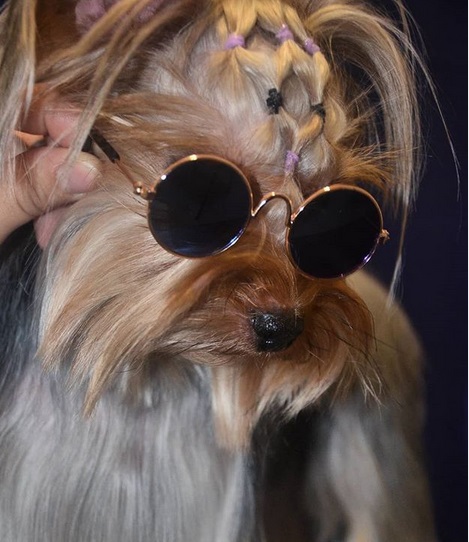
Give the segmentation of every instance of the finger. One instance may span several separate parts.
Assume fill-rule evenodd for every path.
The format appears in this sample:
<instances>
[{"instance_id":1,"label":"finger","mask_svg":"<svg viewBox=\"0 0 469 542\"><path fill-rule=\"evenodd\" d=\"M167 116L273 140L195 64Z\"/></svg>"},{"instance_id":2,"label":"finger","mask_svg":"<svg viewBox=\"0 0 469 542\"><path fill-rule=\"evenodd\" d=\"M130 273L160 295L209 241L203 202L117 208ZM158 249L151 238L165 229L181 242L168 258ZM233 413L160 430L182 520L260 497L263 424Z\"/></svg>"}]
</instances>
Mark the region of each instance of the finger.
<instances>
[{"instance_id":1,"label":"finger","mask_svg":"<svg viewBox=\"0 0 469 542\"><path fill-rule=\"evenodd\" d=\"M25 132L15 131L15 136L24 144L26 148L34 146L39 146L44 144L44 136L40 135L35 135Z\"/></svg>"},{"instance_id":2,"label":"finger","mask_svg":"<svg viewBox=\"0 0 469 542\"><path fill-rule=\"evenodd\" d=\"M57 142L62 146L70 146L75 135L75 129L78 123L80 111L68 104L62 103L57 96L49 95L35 98L27 115L21 126L21 131L31 134L46 136Z\"/></svg>"},{"instance_id":3,"label":"finger","mask_svg":"<svg viewBox=\"0 0 469 542\"><path fill-rule=\"evenodd\" d=\"M35 220L34 225L35 234L38 245L43 249L47 246L53 233L68 211L68 207L61 207L41 216Z\"/></svg>"},{"instance_id":4,"label":"finger","mask_svg":"<svg viewBox=\"0 0 469 542\"><path fill-rule=\"evenodd\" d=\"M6 191L0 202L0 241L4 240L10 233L20 226L52 209L72 203L94 188L100 175L100 161L95 157L86 153L81 153L72 168L64 174L61 169L68 153L68 149L60 148L42 147L29 150L17 157L17 181L14 191Z\"/></svg>"}]
</instances>

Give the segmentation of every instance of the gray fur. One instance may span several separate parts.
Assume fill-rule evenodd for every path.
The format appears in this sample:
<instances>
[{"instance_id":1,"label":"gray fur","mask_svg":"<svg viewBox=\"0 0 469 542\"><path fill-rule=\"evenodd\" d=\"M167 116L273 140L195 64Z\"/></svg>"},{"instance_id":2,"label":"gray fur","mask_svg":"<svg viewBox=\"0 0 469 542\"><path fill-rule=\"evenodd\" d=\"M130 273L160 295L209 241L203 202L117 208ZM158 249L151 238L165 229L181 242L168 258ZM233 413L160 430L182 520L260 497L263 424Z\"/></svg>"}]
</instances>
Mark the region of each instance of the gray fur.
<instances>
[{"instance_id":1,"label":"gray fur","mask_svg":"<svg viewBox=\"0 0 469 542\"><path fill-rule=\"evenodd\" d=\"M13 287L3 279L4 319L1 369L4 382L1 398L0 437L0 541L5 542L81 542L89 541L138 542L220 542L253 541L253 494L249 475L249 459L241 453L227 453L215 443L210 410L209 375L205 370L186 366L182 359L175 383L173 369L170 382L165 368L154 374L150 404L131 405L123 403L119 394L110 392L100 403L90 419L82 415L83 395L69 389L66 374L46 374L32 354L35 344L31 290ZM3 259L2 278L18 271L17 259L8 262ZM22 357L29 357L23 370L14 370L22 365Z\"/></svg>"},{"instance_id":2,"label":"gray fur","mask_svg":"<svg viewBox=\"0 0 469 542\"><path fill-rule=\"evenodd\" d=\"M345 399L336 401L323 410L316 432L316 448L314 457L309 460L309 468L307 497L314 522L318 529L317 542L330 542L339 533L346 542L434 542L435 538L421 439L424 418L422 384L419 369L422 355L413 331L406 317L397 307L386 309L386 294L376 282L364 274L358 274L351 281L374 315L376 343L375 361L384 375L388 372L394 373L394 390L384 389L381 403L372 400L366 401L362 390L356 390ZM382 386L387 387L389 383L385 381Z\"/></svg>"},{"instance_id":3,"label":"gray fur","mask_svg":"<svg viewBox=\"0 0 469 542\"><path fill-rule=\"evenodd\" d=\"M49 376L42 374L33 366L27 372L17 391L11 408L3 417L0 431L1 447L0 539L4 542L28 542L44 540L45 532L49 542L114 541L225 541L245 540L239 536L250 523L248 508L252 498L246 483L246 459L240 454L229 454L219 449L214 441L204 376L193 374L184 383L170 393L162 392L160 404L156 408L134 407L117 404L115 398L109 397L102 401L91 418L86 420L80 413L80 398L67 391L61 376L57 383Z\"/></svg>"}]
</instances>

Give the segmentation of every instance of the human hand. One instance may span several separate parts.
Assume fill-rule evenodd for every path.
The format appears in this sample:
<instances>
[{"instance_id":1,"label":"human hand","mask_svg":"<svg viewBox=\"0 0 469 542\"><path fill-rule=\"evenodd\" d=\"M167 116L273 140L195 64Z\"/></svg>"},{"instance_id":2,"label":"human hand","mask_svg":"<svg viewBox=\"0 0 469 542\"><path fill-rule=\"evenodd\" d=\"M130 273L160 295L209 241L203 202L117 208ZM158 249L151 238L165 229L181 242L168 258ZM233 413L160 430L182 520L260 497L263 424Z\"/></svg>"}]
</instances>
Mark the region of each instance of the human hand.
<instances>
[{"instance_id":1,"label":"human hand","mask_svg":"<svg viewBox=\"0 0 469 542\"><path fill-rule=\"evenodd\" d=\"M82 152L65 176L61 170L69 151L68 147L74 138L74 130L78 122L78 111L50 99L42 101L36 99L27 118L16 135L24 144L27 149L16 157L16 180L13 190L4 190L0 203L0 243L4 241L9 234L22 225L34 219L35 233L39 245L44 249L68 206L80 199L95 187L100 174L100 161L92 155ZM56 146L52 146L51 142L56 142Z\"/></svg>"}]
</instances>

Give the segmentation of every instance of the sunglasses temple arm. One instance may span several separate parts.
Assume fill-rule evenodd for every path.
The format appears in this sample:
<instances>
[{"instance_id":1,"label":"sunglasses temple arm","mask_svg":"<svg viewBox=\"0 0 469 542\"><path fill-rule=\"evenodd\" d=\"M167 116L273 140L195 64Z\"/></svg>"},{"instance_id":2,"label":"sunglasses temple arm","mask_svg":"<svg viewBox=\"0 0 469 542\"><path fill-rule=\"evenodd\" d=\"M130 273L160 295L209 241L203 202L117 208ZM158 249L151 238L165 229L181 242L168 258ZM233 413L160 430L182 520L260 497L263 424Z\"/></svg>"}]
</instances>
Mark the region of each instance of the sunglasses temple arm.
<instances>
[{"instance_id":1,"label":"sunglasses temple arm","mask_svg":"<svg viewBox=\"0 0 469 542\"><path fill-rule=\"evenodd\" d=\"M138 195L146 199L148 198L148 191L143 187L141 183L136 182L127 168L121 163L119 154L116 150L104 137L99 131L94 128L90 131L90 134L82 150L88 153L91 149L91 143L95 143L109 160L115 165L126 178L130 181L134 188L134 192Z\"/></svg>"}]
</instances>

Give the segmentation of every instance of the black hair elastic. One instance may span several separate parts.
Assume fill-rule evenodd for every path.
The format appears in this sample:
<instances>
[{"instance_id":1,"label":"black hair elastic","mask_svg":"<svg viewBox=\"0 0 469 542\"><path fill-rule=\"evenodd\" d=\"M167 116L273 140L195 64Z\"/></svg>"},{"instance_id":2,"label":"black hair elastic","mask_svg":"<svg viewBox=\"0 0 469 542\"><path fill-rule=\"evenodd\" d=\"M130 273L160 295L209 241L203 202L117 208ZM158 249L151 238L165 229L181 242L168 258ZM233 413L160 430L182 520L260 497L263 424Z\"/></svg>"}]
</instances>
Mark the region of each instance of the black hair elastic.
<instances>
[{"instance_id":1,"label":"black hair elastic","mask_svg":"<svg viewBox=\"0 0 469 542\"><path fill-rule=\"evenodd\" d=\"M324 123L326 116L326 111L324 106L323 103L318 103L316 104L312 104L310 108L311 112L319 115L323 121Z\"/></svg>"},{"instance_id":2,"label":"black hair elastic","mask_svg":"<svg viewBox=\"0 0 469 542\"><path fill-rule=\"evenodd\" d=\"M269 110L269 114L278 114L280 108L283 104L283 98L280 92L275 88L273 88L268 91L269 97L265 100Z\"/></svg>"}]
</instances>

